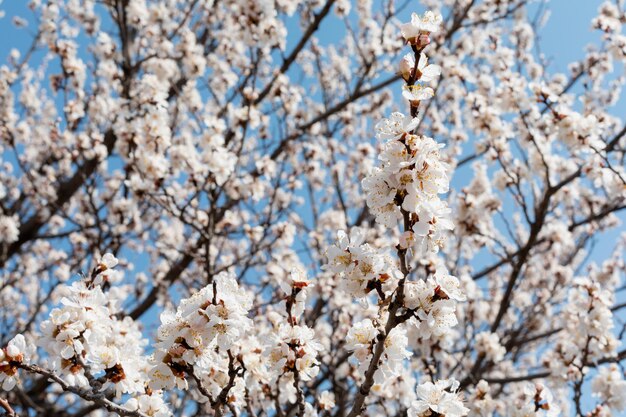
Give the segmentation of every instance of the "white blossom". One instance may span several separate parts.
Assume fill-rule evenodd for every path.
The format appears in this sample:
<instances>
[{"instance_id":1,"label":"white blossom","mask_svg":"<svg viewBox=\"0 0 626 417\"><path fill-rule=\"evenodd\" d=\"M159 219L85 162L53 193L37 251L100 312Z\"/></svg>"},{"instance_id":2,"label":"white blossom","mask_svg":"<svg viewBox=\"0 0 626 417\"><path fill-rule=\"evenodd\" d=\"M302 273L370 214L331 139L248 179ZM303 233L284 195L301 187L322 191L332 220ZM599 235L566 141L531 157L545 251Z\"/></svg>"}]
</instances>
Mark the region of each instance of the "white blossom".
<instances>
[{"instance_id":1,"label":"white blossom","mask_svg":"<svg viewBox=\"0 0 626 417\"><path fill-rule=\"evenodd\" d=\"M408 415L412 417L425 416L435 413L448 417L458 417L468 415L469 409L464 406L458 394L454 392L458 384L456 381L444 380L440 380L435 383L427 382L422 384L417 387L417 393L418 399L412 403L408 411Z\"/></svg>"},{"instance_id":2,"label":"white blossom","mask_svg":"<svg viewBox=\"0 0 626 417\"><path fill-rule=\"evenodd\" d=\"M434 96L434 92L433 88L420 84L414 84L416 85L406 86L403 87L402 96L411 102L417 102L430 99Z\"/></svg>"},{"instance_id":3,"label":"white blossom","mask_svg":"<svg viewBox=\"0 0 626 417\"><path fill-rule=\"evenodd\" d=\"M606 402L608 406L616 411L623 411L626 407L626 379L624 381L623 372L614 364L600 368L598 374L592 379L592 388L594 395L599 397Z\"/></svg>"},{"instance_id":4,"label":"white blossom","mask_svg":"<svg viewBox=\"0 0 626 417\"><path fill-rule=\"evenodd\" d=\"M416 13L412 13L410 22L402 25L401 28L402 36L408 41L417 37L423 33L434 33L439 31L443 20L441 15L431 11L427 11L421 17Z\"/></svg>"},{"instance_id":5,"label":"white blossom","mask_svg":"<svg viewBox=\"0 0 626 417\"><path fill-rule=\"evenodd\" d=\"M19 364L23 363L28 364L35 352L35 346L28 342L22 334L18 334L12 339L8 343L4 348L0 349L0 380L2 389L6 391L10 391L16 386L19 381L19 376L18 372Z\"/></svg>"}]
</instances>

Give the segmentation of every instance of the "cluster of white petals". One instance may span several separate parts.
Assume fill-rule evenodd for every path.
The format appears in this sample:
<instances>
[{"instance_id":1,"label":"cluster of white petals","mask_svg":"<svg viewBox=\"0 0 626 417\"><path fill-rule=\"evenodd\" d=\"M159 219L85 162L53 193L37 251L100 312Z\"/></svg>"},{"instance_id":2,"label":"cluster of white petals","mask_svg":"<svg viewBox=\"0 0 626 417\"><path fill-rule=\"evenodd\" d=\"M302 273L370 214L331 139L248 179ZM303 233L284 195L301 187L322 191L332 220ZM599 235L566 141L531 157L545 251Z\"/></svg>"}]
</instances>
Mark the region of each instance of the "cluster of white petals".
<instances>
[{"instance_id":1,"label":"cluster of white petals","mask_svg":"<svg viewBox=\"0 0 626 417\"><path fill-rule=\"evenodd\" d=\"M556 417L561 416L561 409L556 401L552 392L548 387L540 383L535 384L525 384L519 393L515 403L511 410L510 415L514 417L524 417L528 416L543 417Z\"/></svg>"},{"instance_id":2,"label":"cluster of white petals","mask_svg":"<svg viewBox=\"0 0 626 417\"><path fill-rule=\"evenodd\" d=\"M600 283L588 278L578 278L569 294L568 303L561 315L563 325L565 330L571 336L560 341L546 357L546 363L555 373L572 380L578 378L585 370L586 363L608 357L614 357L620 344L613 331L614 326L612 309L612 296L607 290L603 289Z\"/></svg>"},{"instance_id":3,"label":"cluster of white petals","mask_svg":"<svg viewBox=\"0 0 626 417\"><path fill-rule=\"evenodd\" d=\"M18 240L19 236L19 222L17 216L4 216L0 215L0 240L7 243L12 243Z\"/></svg>"},{"instance_id":4,"label":"cluster of white petals","mask_svg":"<svg viewBox=\"0 0 626 417\"><path fill-rule=\"evenodd\" d=\"M431 337L438 339L449 335L450 329L458 323L456 315L456 306L458 301L465 301L466 298L460 287L460 282L456 277L449 275L446 270L440 267L433 276L425 280L411 281L405 282L404 306L415 314L411 322L416 327L421 338L426 339Z\"/></svg>"},{"instance_id":5,"label":"cluster of white petals","mask_svg":"<svg viewBox=\"0 0 626 417\"><path fill-rule=\"evenodd\" d=\"M105 292L101 284L117 281L121 272L112 269L119 263L114 255L107 253L99 261L89 276L60 288L60 306L51 310L48 319L42 322L36 343L47 355L44 362L47 367L43 372L51 372L60 377L65 385L79 389L95 388L103 393L109 393L118 399L125 395L131 395L126 405L135 409L145 410L147 415L162 417L172 415L158 392L146 393L150 367L149 357L143 351L148 341L143 337L139 324L128 317L119 319L120 301L113 290ZM27 367L36 350L35 345L27 342L23 335L19 334L0 352L0 379L3 389L10 390L16 385L19 367Z\"/></svg>"},{"instance_id":6,"label":"cluster of white petals","mask_svg":"<svg viewBox=\"0 0 626 417\"><path fill-rule=\"evenodd\" d=\"M458 388L458 382L447 380L440 380L435 383L429 382L419 385L416 390L418 399L412 403L408 411L408 417L420 417L429 416L433 414L449 417L459 417L467 415L469 411L463 404L456 391Z\"/></svg>"},{"instance_id":7,"label":"cluster of white petals","mask_svg":"<svg viewBox=\"0 0 626 417\"><path fill-rule=\"evenodd\" d=\"M286 372L298 373L300 379L304 381L309 381L319 373L319 363L317 356L322 347L316 339L314 330L306 326L297 325L283 324L271 336L266 353L268 360L268 365L273 372L271 373L278 378Z\"/></svg>"},{"instance_id":8,"label":"cluster of white petals","mask_svg":"<svg viewBox=\"0 0 626 417\"><path fill-rule=\"evenodd\" d=\"M610 408L619 412L626 410L626 381L624 378L624 374L615 363L600 368L597 375L592 379L592 388L594 395L605 401Z\"/></svg>"},{"instance_id":9,"label":"cluster of white petals","mask_svg":"<svg viewBox=\"0 0 626 417\"><path fill-rule=\"evenodd\" d=\"M504 358L506 351L505 347L500 344L499 336L495 333L485 332L481 332L475 335L475 341L476 349L479 354L483 354L487 359L495 362L500 361Z\"/></svg>"},{"instance_id":10,"label":"cluster of white petals","mask_svg":"<svg viewBox=\"0 0 626 417\"><path fill-rule=\"evenodd\" d=\"M0 349L0 379L2 390L9 391L15 387L19 380L18 368L20 364L29 362L35 353L35 346L31 343L27 342L23 335L19 334L10 340L6 347Z\"/></svg>"},{"instance_id":11,"label":"cluster of white petals","mask_svg":"<svg viewBox=\"0 0 626 417\"><path fill-rule=\"evenodd\" d=\"M436 33L440 30L443 20L441 14L431 11L427 11L421 16L416 13L412 13L410 22L401 25L401 32L406 41L410 41L422 34Z\"/></svg>"},{"instance_id":12,"label":"cluster of white petals","mask_svg":"<svg viewBox=\"0 0 626 417\"><path fill-rule=\"evenodd\" d=\"M252 322L248 316L248 311L251 306L251 295L244 289L239 286L234 276L226 271L214 277L214 283L203 288L188 298L182 300L175 312L168 311L161 314L161 324L158 330L153 361L155 365L149 372L151 389L170 389L174 387L187 388L188 384L186 377L192 371L197 376L210 372L216 351L220 356L226 356L229 350L241 342L252 326Z\"/></svg>"},{"instance_id":13,"label":"cluster of white petals","mask_svg":"<svg viewBox=\"0 0 626 417\"><path fill-rule=\"evenodd\" d=\"M359 298L366 297L373 289L383 295L392 292L401 276L401 273L392 257L387 253L364 243L364 235L360 229L354 227L348 236L344 231L339 231L337 237L337 243L327 250L328 266L331 271L338 274L342 277L342 284L344 289L353 296Z\"/></svg>"},{"instance_id":14,"label":"cluster of white petals","mask_svg":"<svg viewBox=\"0 0 626 417\"><path fill-rule=\"evenodd\" d=\"M441 160L440 150L443 146L428 137L414 134L413 131L418 124L418 120L395 112L389 119L385 119L377 124L377 137L389 140L384 143L379 158L382 162L382 166L374 169L370 175L362 181L362 185L366 195L368 205L378 222L388 227L395 227L402 217L401 208L406 212L412 226L404 238L407 245L417 250L436 251L443 246L446 233L455 227L450 218L451 212L444 200L437 195L448 192L449 186L448 165Z\"/></svg>"},{"instance_id":15,"label":"cluster of white petals","mask_svg":"<svg viewBox=\"0 0 626 417\"><path fill-rule=\"evenodd\" d=\"M377 138L384 141L379 157L382 166L374 168L362 182L368 207L378 223L394 231L400 224L403 231L396 249L399 259L393 262L391 256L364 243L365 235L360 229L353 228L349 236L343 231L338 232L338 242L327 251L329 270L339 275L353 297L364 297L373 290L377 291L380 310L376 319L366 318L353 324L347 332L346 348L352 352L361 381L360 392L371 390L381 396L394 392L398 379L412 380L406 372L405 363L414 353L409 349L409 335L416 340L411 345L431 339L444 339L458 322L456 314L456 302L465 301L466 297L457 278L448 274L447 270L442 264L428 276L415 280L409 279L406 257L410 254L417 255L435 254L443 245L446 233L454 227L450 217L451 211L438 195L449 192L448 167L439 154L442 146L430 138L415 133L420 124L420 118L395 112L375 125ZM419 46L414 55L405 55L400 66L400 74L407 84L402 95L409 100L412 115L416 115L419 102L432 97L435 91L415 81L432 82L442 72L438 66L428 64L428 59L421 51L429 42L428 33L438 31L442 16L427 12L422 19L414 13L411 22L402 26L402 33L406 40ZM408 408L408 416L428 416L432 414L453 417L465 416L469 412L456 392L459 385L455 380L440 380L435 383L425 382L417 387L416 398Z\"/></svg>"},{"instance_id":16,"label":"cluster of white petals","mask_svg":"<svg viewBox=\"0 0 626 417\"><path fill-rule=\"evenodd\" d=\"M384 349L381 364L376 371L373 377L373 391L380 391L402 374L406 359L410 357L412 353L407 349L408 341L406 328L402 327L396 327L391 330L384 340ZM365 375L373 354L374 346L381 329L374 327L373 323L369 318L354 324L348 333L346 340L346 348L354 352L354 357L357 361L359 365L359 374Z\"/></svg>"},{"instance_id":17,"label":"cluster of white petals","mask_svg":"<svg viewBox=\"0 0 626 417\"><path fill-rule=\"evenodd\" d=\"M136 411L142 413L147 416L154 417L167 417L171 416L171 412L169 410L162 397L157 395L149 395L146 394L131 398L124 404L123 408L128 411Z\"/></svg>"},{"instance_id":18,"label":"cluster of white petals","mask_svg":"<svg viewBox=\"0 0 626 417\"><path fill-rule=\"evenodd\" d=\"M112 269L117 263L117 259L111 254L105 254L92 273L90 278L77 281L62 289L61 306L52 310L49 319L42 322L40 327L41 335L39 341L40 345L49 355L48 366L63 376L69 384L81 387L89 387L89 378L104 376L103 390L112 385L117 395L142 393L147 379L146 372L149 367L147 356L143 355L146 342L137 323L128 317L123 319L116 317L119 310L119 301L114 298L113 294L104 292L100 283L104 282L113 273Z\"/></svg>"}]
</instances>

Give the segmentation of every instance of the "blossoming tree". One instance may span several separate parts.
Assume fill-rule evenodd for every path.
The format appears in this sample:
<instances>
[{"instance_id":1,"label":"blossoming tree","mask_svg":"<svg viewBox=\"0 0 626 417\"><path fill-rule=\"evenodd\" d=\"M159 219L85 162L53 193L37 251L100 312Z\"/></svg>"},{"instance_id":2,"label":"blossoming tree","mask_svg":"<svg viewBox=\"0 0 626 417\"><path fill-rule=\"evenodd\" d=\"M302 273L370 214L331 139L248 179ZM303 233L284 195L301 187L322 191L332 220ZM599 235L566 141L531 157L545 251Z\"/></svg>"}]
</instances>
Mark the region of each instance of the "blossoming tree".
<instances>
[{"instance_id":1,"label":"blossoming tree","mask_svg":"<svg viewBox=\"0 0 626 417\"><path fill-rule=\"evenodd\" d=\"M337 416L612 416L626 410L623 238L595 253L593 242L617 228L626 197L625 124L612 112L626 78L621 72L626 58L624 2L605 2L590 23L603 37L563 74L551 72L536 42L544 5L524 0L423 0L419 6L433 10L411 15L405 24L409 4L391 1L299 0L31 0L32 17L4 16L19 27L28 26L34 35L29 50L13 50L0 71L0 411L9 416ZM337 38L324 41L324 29L332 27Z\"/></svg>"}]
</instances>

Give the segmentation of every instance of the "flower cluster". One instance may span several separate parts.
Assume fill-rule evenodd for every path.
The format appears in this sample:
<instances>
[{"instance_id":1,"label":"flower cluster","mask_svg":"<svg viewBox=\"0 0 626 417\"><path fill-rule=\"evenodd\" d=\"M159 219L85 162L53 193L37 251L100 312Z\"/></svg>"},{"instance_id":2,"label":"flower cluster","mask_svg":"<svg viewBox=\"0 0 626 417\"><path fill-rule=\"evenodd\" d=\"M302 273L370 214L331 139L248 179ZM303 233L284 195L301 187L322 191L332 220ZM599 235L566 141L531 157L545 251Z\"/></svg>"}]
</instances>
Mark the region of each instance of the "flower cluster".
<instances>
[{"instance_id":1,"label":"flower cluster","mask_svg":"<svg viewBox=\"0 0 626 417\"><path fill-rule=\"evenodd\" d=\"M598 374L592 381L592 390L595 396L600 398L612 409L618 411L622 411L626 409L626 382L623 373L617 365L611 363L611 365L600 368Z\"/></svg>"},{"instance_id":2,"label":"flower cluster","mask_svg":"<svg viewBox=\"0 0 626 417\"><path fill-rule=\"evenodd\" d=\"M196 364L199 372L211 370L212 356L217 350L222 357L236 344L240 342L251 327L252 323L248 316L248 311L251 306L251 295L237 284L234 274L223 272L213 278L213 284L203 288L188 298L181 301L176 312L166 312L161 315L161 324L158 330L156 345L157 349L154 355L154 367L149 371L151 388L156 389L179 387L185 389L188 385L186 374L193 371Z\"/></svg>"},{"instance_id":3,"label":"flower cluster","mask_svg":"<svg viewBox=\"0 0 626 417\"><path fill-rule=\"evenodd\" d=\"M3 390L8 391L14 388L18 381L18 366L23 363L28 363L35 353L35 346L27 342L23 335L19 334L9 341L9 342L5 348L0 349L0 382Z\"/></svg>"},{"instance_id":4,"label":"flower cluster","mask_svg":"<svg viewBox=\"0 0 626 417\"><path fill-rule=\"evenodd\" d=\"M426 339L431 337L440 338L449 334L450 329L457 324L456 305L457 301L465 301L466 297L461 290L459 280L455 277L448 274L444 267L440 267L433 276L425 280L411 281L405 282L405 290L404 305L409 311L413 312L418 332L421 338Z\"/></svg>"},{"instance_id":5,"label":"flower cluster","mask_svg":"<svg viewBox=\"0 0 626 417\"><path fill-rule=\"evenodd\" d=\"M416 13L412 13L411 21L401 25L401 33L407 43L423 48L430 43L429 34L438 32L443 21L442 16L438 13L428 11L422 16L420 16Z\"/></svg>"},{"instance_id":6,"label":"flower cluster","mask_svg":"<svg viewBox=\"0 0 626 417\"><path fill-rule=\"evenodd\" d=\"M110 293L106 294L99 284L107 280L115 273L110 269L117 264L117 260L112 254L106 254L94 269L89 280L85 279L73 283L63 289L62 306L51 311L49 320L42 321L40 342L42 347L49 355L49 367L63 375L68 384L83 387L91 386L89 379L102 375L105 382L102 388L113 387L117 395L143 393L146 379L146 371L149 365L143 351L147 342L143 337L138 325L128 317L120 320L117 316L119 302Z\"/></svg>"},{"instance_id":7,"label":"flower cluster","mask_svg":"<svg viewBox=\"0 0 626 417\"><path fill-rule=\"evenodd\" d=\"M429 65L427 56L422 52L424 48L430 44L430 34L438 32L442 22L442 18L440 14L428 11L421 17L415 13L412 14L411 22L401 25L402 35L408 44L411 45L415 54L407 54L401 61L399 71L402 77L407 83L403 88L403 97L410 101L412 105L418 106L420 101L431 99L434 95L434 89L426 84L435 80L441 73L440 68L436 65Z\"/></svg>"},{"instance_id":8,"label":"flower cluster","mask_svg":"<svg viewBox=\"0 0 626 417\"><path fill-rule=\"evenodd\" d=\"M435 383L429 382L424 383L418 386L416 390L418 399L412 402L411 406L408 411L408 417L422 417L429 416L433 414L448 417L460 417L466 415L470 410L462 405L462 401L456 391L458 388L458 382L451 380L440 380Z\"/></svg>"},{"instance_id":9,"label":"flower cluster","mask_svg":"<svg viewBox=\"0 0 626 417\"><path fill-rule=\"evenodd\" d=\"M18 240L19 236L19 219L15 216L6 216L0 215L0 242L12 243Z\"/></svg>"},{"instance_id":10,"label":"flower cluster","mask_svg":"<svg viewBox=\"0 0 626 417\"><path fill-rule=\"evenodd\" d=\"M298 324L304 311L309 284L304 272L298 268L294 268L286 279L281 282L281 287L287 295L285 299L285 308L287 316L286 324L283 318L277 315L278 322L266 338L266 345L264 356L267 360L272 381L277 382L283 391L287 392L295 390L300 390L299 381L309 381L319 374L319 364L318 355L323 349L322 344L318 341L315 330L303 324Z\"/></svg>"},{"instance_id":11,"label":"flower cluster","mask_svg":"<svg viewBox=\"0 0 626 417\"><path fill-rule=\"evenodd\" d=\"M171 416L171 412L168 409L162 397L157 395L149 395L146 394L131 398L123 405L123 409L133 412L139 412L151 417L167 417Z\"/></svg>"},{"instance_id":12,"label":"flower cluster","mask_svg":"<svg viewBox=\"0 0 626 417\"><path fill-rule=\"evenodd\" d=\"M278 330L271 333L266 354L269 366L276 378L288 372L298 372L300 380L308 381L319 373L319 363L317 356L322 347L316 339L314 330L306 326L298 325L283 324L279 326Z\"/></svg>"},{"instance_id":13,"label":"flower cluster","mask_svg":"<svg viewBox=\"0 0 626 417\"><path fill-rule=\"evenodd\" d=\"M439 151L442 146L429 137L417 135L413 133L420 120L394 112L391 117L380 122L376 126L378 138L385 140L380 157L383 166L374 169L370 175L363 180L362 185L365 192L368 206L378 222L388 227L396 227L398 220L405 218L411 226L404 237L405 247L411 246L416 248L437 251L443 246L446 232L454 227L450 217L451 211L445 202L439 198L438 194L446 193L449 188L448 165L441 160Z\"/></svg>"},{"instance_id":14,"label":"flower cluster","mask_svg":"<svg viewBox=\"0 0 626 417\"><path fill-rule=\"evenodd\" d=\"M128 399L126 406L150 416L167 417L171 414L159 392L146 391L149 365L148 357L144 355L145 340L137 323L129 317L119 318L120 302L123 292L118 288L105 292L100 284L120 280L121 273L112 269L119 261L111 254L105 254L97 263L90 276L59 288L61 306L51 310L48 319L41 323L36 343L47 355L44 360L45 368L30 364L36 350L34 344L28 342L20 333L12 339L4 349L0 350L0 381L4 390L12 390L18 381L17 371L21 367L28 371L57 377L54 381L87 394L91 389L97 399L109 395L118 399L125 394Z\"/></svg>"},{"instance_id":15,"label":"flower cluster","mask_svg":"<svg viewBox=\"0 0 626 417\"><path fill-rule=\"evenodd\" d=\"M374 385L373 388L376 392L384 389L384 386L391 383L396 378L402 374L405 360L409 358L412 353L407 349L408 341L406 327L400 326L392 329L386 336L384 340L384 350L382 356L381 364L376 371L373 378ZM355 324L349 331L346 340L346 348L354 352L354 356L359 363L359 370L360 374L364 375L372 357L375 343L382 329L377 329L369 318Z\"/></svg>"},{"instance_id":16,"label":"flower cluster","mask_svg":"<svg viewBox=\"0 0 626 417\"><path fill-rule=\"evenodd\" d=\"M362 230L353 228L349 236L343 231L339 231L337 235L337 243L327 250L328 266L331 271L340 275L343 279L342 283L345 290L354 297L361 298L365 297L374 289L382 299L392 292L401 276L400 272L390 255L372 247L368 244L363 242L365 237Z\"/></svg>"},{"instance_id":17,"label":"flower cluster","mask_svg":"<svg viewBox=\"0 0 626 417\"><path fill-rule=\"evenodd\" d=\"M556 373L565 376L569 379L575 379L581 377L587 362L594 361L606 357L615 356L619 343L613 331L614 326L613 315L611 310L612 300L611 294L592 278L578 278L570 291L568 302L560 316L565 330L571 337L561 340L555 347L554 351L545 357L546 365Z\"/></svg>"},{"instance_id":18,"label":"flower cluster","mask_svg":"<svg viewBox=\"0 0 626 417\"><path fill-rule=\"evenodd\" d=\"M550 389L541 383L535 384L525 384L519 393L517 400L512 408L510 415L513 417L524 417L528 416L547 417L557 417L562 415L561 410Z\"/></svg>"},{"instance_id":19,"label":"flower cluster","mask_svg":"<svg viewBox=\"0 0 626 417\"><path fill-rule=\"evenodd\" d=\"M363 297L375 289L380 297L377 319L366 318L351 326L346 335L346 349L352 352L358 366L358 373L364 380L360 389L386 395L398 379L412 378L405 372L404 364L412 355L409 347L409 335L417 337L418 341L432 340L436 343L450 333L450 328L457 324L456 303L465 299L459 280L450 275L441 262L431 275L415 281L408 279L409 265L406 254L433 254L443 247L445 232L453 228L448 205L437 196L449 191L448 165L443 162L439 152L442 146L431 138L415 134L421 120L417 117L419 101L433 97L434 89L415 82L432 82L442 72L438 66L428 64L428 58L421 52L430 42L428 34L437 31L442 17L429 12L422 18L414 14L412 22L402 26L403 36L413 46L414 55L405 55L400 66L400 73L406 84L403 96L410 101L411 116L396 112L376 125L377 139L385 141L379 156L382 166L374 168L362 182L368 207L378 223L392 230L402 223L404 231L396 248L399 262L395 262L382 250L363 243L365 235L358 229L353 229L349 237L342 230L338 234L338 242L327 251L329 269L345 278L346 287L352 296ZM429 382L418 386L416 395L418 399L412 402L408 411L410 416L426 416L431 414L459 417L469 413L456 393L458 382L451 380L442 380L434 384Z\"/></svg>"},{"instance_id":20,"label":"flower cluster","mask_svg":"<svg viewBox=\"0 0 626 417\"><path fill-rule=\"evenodd\" d=\"M479 354L483 354L487 359L492 361L497 362L501 361L506 353L506 348L500 344L499 336L495 333L485 332L479 332L475 337L476 350Z\"/></svg>"},{"instance_id":21,"label":"flower cluster","mask_svg":"<svg viewBox=\"0 0 626 417\"><path fill-rule=\"evenodd\" d=\"M286 295L286 306L290 322L295 322L300 315L304 312L309 283L303 270L299 268L294 267L286 278L279 281L279 284L282 290Z\"/></svg>"}]
</instances>

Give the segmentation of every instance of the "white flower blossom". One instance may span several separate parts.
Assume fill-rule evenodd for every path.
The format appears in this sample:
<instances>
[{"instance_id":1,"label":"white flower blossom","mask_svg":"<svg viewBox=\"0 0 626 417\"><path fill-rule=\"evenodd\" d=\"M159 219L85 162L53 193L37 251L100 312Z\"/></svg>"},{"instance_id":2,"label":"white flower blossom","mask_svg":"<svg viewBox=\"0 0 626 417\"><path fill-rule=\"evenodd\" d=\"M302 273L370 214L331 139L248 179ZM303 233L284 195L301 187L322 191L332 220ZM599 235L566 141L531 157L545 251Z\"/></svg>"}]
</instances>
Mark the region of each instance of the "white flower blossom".
<instances>
[{"instance_id":1,"label":"white flower blossom","mask_svg":"<svg viewBox=\"0 0 626 417\"><path fill-rule=\"evenodd\" d=\"M604 366L600 368L598 374L592 379L592 390L595 396L600 397L612 409L616 411L622 411L626 409L626 380L624 380L623 372L620 369L616 364L611 364L608 366Z\"/></svg>"},{"instance_id":2,"label":"white flower blossom","mask_svg":"<svg viewBox=\"0 0 626 417\"><path fill-rule=\"evenodd\" d=\"M418 399L412 403L408 411L409 417L419 417L431 415L433 413L448 417L459 417L467 415L470 410L464 406L458 394L454 392L457 382L448 380L440 380L435 383L427 382L420 385L416 388Z\"/></svg>"},{"instance_id":3,"label":"white flower blossom","mask_svg":"<svg viewBox=\"0 0 626 417\"><path fill-rule=\"evenodd\" d=\"M324 410L332 410L335 406L335 397L334 393L327 391L323 391L318 397L318 401L320 405L320 407Z\"/></svg>"},{"instance_id":4,"label":"white flower blossom","mask_svg":"<svg viewBox=\"0 0 626 417\"><path fill-rule=\"evenodd\" d=\"M408 41L413 39L424 33L435 33L439 31L443 20L441 14L430 11L426 11L421 17L416 13L412 13L410 22L401 25L402 36Z\"/></svg>"},{"instance_id":5,"label":"white flower blossom","mask_svg":"<svg viewBox=\"0 0 626 417\"><path fill-rule=\"evenodd\" d=\"M23 363L28 364L35 352L35 346L27 342L25 338L22 334L18 334L14 338L10 340L5 348L0 349L0 381L2 389L6 391L12 390L17 384L19 380L18 369L19 364Z\"/></svg>"},{"instance_id":6,"label":"white flower blossom","mask_svg":"<svg viewBox=\"0 0 626 417\"><path fill-rule=\"evenodd\" d=\"M168 312L161 315L161 324L159 328L156 345L158 349L154 355L154 366L150 372L151 384L154 389L169 388L176 386L186 388L188 384L185 377L185 368L199 363L202 370L205 362L205 355L216 348L224 354L235 345L242 342L243 338L251 328L252 323L248 316L248 311L251 306L251 295L239 286L234 276L226 271L214 277L215 286L209 285L181 302L176 312Z\"/></svg>"},{"instance_id":7,"label":"white flower blossom","mask_svg":"<svg viewBox=\"0 0 626 417\"><path fill-rule=\"evenodd\" d=\"M441 68L440 66L428 63L428 58L423 52L420 56L417 69L415 67L415 54L409 53L404 56L400 63L399 72L404 80L409 80L413 74L414 79L423 82L431 82L437 79L441 73Z\"/></svg>"},{"instance_id":8,"label":"white flower blossom","mask_svg":"<svg viewBox=\"0 0 626 417\"><path fill-rule=\"evenodd\" d=\"M402 135L410 133L419 123L419 118L412 118L399 112L394 112L388 119L386 118L377 123L375 127L376 131L376 137L381 140L387 140L400 139Z\"/></svg>"},{"instance_id":9,"label":"white flower blossom","mask_svg":"<svg viewBox=\"0 0 626 417\"><path fill-rule=\"evenodd\" d=\"M432 98L434 95L434 91L432 87L426 86L422 84L417 84L409 86L403 86L402 93L403 97L411 102L418 102Z\"/></svg>"},{"instance_id":10,"label":"white flower blossom","mask_svg":"<svg viewBox=\"0 0 626 417\"><path fill-rule=\"evenodd\" d=\"M0 215L0 242L8 243L12 243L17 241L19 237L19 220L17 216L4 216Z\"/></svg>"}]
</instances>

